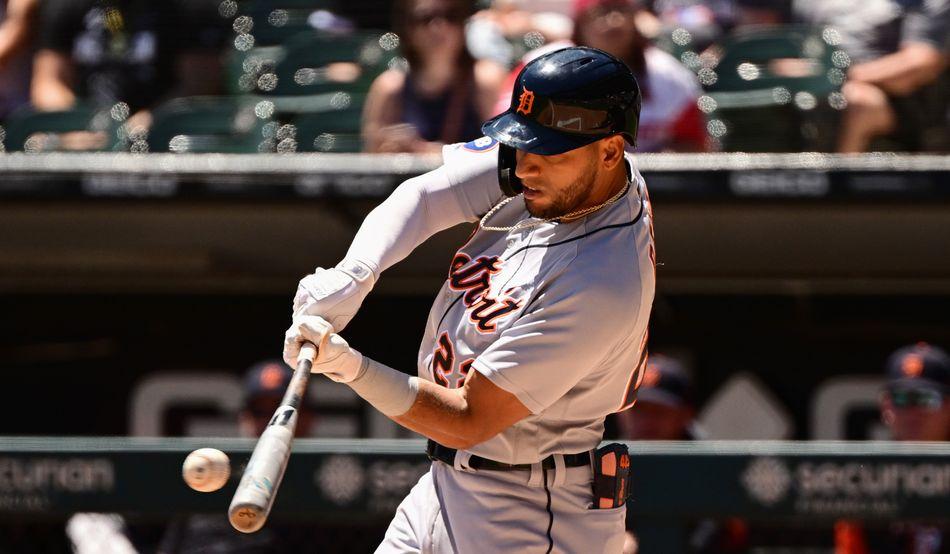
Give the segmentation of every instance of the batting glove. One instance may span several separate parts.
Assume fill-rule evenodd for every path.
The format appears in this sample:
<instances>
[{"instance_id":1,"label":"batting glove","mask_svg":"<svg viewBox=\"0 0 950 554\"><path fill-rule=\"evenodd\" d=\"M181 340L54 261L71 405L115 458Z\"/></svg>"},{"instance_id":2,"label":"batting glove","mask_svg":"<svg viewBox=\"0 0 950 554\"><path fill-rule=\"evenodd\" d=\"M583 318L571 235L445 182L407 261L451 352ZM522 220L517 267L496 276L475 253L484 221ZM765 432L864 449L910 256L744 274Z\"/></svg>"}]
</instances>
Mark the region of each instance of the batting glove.
<instances>
[{"instance_id":1,"label":"batting glove","mask_svg":"<svg viewBox=\"0 0 950 554\"><path fill-rule=\"evenodd\" d=\"M369 266L361 262L349 260L345 260L332 269L317 268L314 273L305 277L299 282L293 304L293 317L302 315L319 316L328 322L338 331L342 331L357 312L366 296L371 291L375 281L375 274Z\"/></svg>"},{"instance_id":2,"label":"batting glove","mask_svg":"<svg viewBox=\"0 0 950 554\"><path fill-rule=\"evenodd\" d=\"M333 332L332 326L325 320L317 316L304 316L295 317L293 323L285 334L284 359L289 365L294 366L302 344L308 341L317 347L317 356L312 365L311 373L325 374L334 381L348 383L357 377L363 362L363 356L357 351L351 348L343 338Z\"/></svg>"}]
</instances>

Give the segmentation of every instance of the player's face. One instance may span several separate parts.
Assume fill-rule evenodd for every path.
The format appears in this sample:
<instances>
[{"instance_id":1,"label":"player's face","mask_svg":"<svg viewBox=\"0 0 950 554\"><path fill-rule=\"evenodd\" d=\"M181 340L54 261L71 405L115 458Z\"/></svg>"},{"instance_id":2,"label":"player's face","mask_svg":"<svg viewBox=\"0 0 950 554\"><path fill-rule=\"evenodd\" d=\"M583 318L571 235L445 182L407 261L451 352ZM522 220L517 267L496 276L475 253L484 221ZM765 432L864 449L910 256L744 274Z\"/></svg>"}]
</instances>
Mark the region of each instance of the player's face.
<instances>
[{"instance_id":1,"label":"player's face","mask_svg":"<svg viewBox=\"0 0 950 554\"><path fill-rule=\"evenodd\" d=\"M902 441L941 441L950 440L950 400L944 395L924 395L909 393L905 391L895 391L884 396L882 400L882 418L890 429L895 440Z\"/></svg>"},{"instance_id":2,"label":"player's face","mask_svg":"<svg viewBox=\"0 0 950 554\"><path fill-rule=\"evenodd\" d=\"M523 181L523 195L527 211L534 217L543 218L559 217L584 207L591 195L599 172L598 142L557 155L545 156L517 151L517 162L516 175Z\"/></svg>"}]
</instances>

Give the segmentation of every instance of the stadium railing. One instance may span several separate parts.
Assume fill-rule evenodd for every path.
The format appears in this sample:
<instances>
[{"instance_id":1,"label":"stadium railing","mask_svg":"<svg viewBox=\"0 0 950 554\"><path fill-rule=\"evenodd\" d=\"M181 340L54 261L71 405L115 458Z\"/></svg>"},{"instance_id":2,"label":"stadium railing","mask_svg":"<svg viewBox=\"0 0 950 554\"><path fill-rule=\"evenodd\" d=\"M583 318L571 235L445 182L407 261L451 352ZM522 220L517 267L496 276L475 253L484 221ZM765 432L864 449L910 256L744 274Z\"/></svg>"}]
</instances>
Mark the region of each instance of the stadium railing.
<instances>
[{"instance_id":1,"label":"stadium railing","mask_svg":"<svg viewBox=\"0 0 950 554\"><path fill-rule=\"evenodd\" d=\"M875 442L632 442L632 484L628 510L631 516L663 531L641 537L642 552L681 552L682 524L702 518L736 517L773 523L828 522L843 518L876 521L944 519L950 500L950 444ZM255 441L236 439L77 437L0 437L0 518L28 521L32 518L59 517L81 511L113 512L157 519L172 513L223 513ZM273 512L298 518L386 520L429 465L421 440L309 440L297 441ZM212 494L191 491L181 479L181 463L190 450L208 446L222 449L231 456L233 476L228 486Z\"/></svg>"}]
</instances>

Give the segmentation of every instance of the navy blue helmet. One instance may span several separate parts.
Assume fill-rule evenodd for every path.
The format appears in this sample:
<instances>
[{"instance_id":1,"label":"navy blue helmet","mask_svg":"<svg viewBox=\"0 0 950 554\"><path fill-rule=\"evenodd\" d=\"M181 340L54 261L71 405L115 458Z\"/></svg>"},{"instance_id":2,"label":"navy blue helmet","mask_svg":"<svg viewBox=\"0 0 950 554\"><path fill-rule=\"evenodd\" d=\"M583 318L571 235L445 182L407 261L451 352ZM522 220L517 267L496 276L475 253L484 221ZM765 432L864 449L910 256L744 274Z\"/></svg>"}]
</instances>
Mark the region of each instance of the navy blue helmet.
<instances>
[{"instance_id":1,"label":"navy blue helmet","mask_svg":"<svg viewBox=\"0 0 950 554\"><path fill-rule=\"evenodd\" d=\"M620 133L631 146L635 146L641 103L641 92L632 71L619 59L603 51L587 47L569 47L543 55L526 64L517 77L509 109L488 121L481 127L484 133L502 143L499 155L499 175L503 189L510 194L520 193L520 184L514 174L514 149L541 155L560 154L592 143L606 137Z\"/></svg>"}]
</instances>

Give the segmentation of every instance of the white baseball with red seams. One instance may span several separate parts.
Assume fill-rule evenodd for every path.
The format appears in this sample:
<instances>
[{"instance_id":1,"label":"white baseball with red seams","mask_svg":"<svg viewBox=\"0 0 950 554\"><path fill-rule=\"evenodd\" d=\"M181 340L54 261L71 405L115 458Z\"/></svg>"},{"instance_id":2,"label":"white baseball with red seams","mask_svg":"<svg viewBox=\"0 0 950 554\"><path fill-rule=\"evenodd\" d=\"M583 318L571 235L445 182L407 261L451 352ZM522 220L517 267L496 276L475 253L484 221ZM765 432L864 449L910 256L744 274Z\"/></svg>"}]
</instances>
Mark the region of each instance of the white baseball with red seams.
<instances>
[{"instance_id":1,"label":"white baseball with red seams","mask_svg":"<svg viewBox=\"0 0 950 554\"><path fill-rule=\"evenodd\" d=\"M226 484L230 476L230 464L228 456L220 450L212 448L201 448L190 453L186 458L183 464L182 471L183 478L187 485L194 490L201 492L211 492L219 490Z\"/></svg>"}]
</instances>

